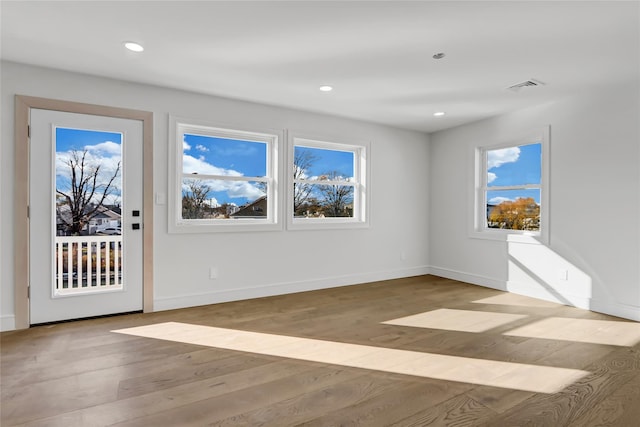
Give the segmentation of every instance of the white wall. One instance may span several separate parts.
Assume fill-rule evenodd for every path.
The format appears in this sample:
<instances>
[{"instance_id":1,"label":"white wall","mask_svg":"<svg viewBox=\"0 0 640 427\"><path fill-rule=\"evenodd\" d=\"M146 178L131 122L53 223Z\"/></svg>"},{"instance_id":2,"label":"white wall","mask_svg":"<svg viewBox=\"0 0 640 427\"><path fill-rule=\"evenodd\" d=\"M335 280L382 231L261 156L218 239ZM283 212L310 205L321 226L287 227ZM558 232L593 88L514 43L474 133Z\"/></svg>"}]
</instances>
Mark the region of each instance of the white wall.
<instances>
[{"instance_id":1,"label":"white wall","mask_svg":"<svg viewBox=\"0 0 640 427\"><path fill-rule=\"evenodd\" d=\"M339 136L341 140L371 141L371 228L358 230L294 231L189 235L167 234L167 206L155 206L154 245L155 305L158 310L275 294L428 273L428 192L427 187L429 158L428 135L353 120L124 82L5 62L1 63L2 140L0 146L1 176L0 198L2 202L0 236L0 289L2 330L12 329L14 312L12 247L14 238L12 205L14 180L13 155L13 95L18 94L145 110L154 112L154 191L167 194L168 115L233 124L295 130L316 135ZM208 275L211 265L219 268L219 279L210 281Z\"/></svg>"},{"instance_id":2,"label":"white wall","mask_svg":"<svg viewBox=\"0 0 640 427\"><path fill-rule=\"evenodd\" d=\"M640 320L640 87L628 86L603 89L580 96L443 131L430 135L430 264L432 273L448 277L546 299L553 300L633 319ZM506 142L523 132L550 124L550 241L548 246L510 243L469 238L467 225L472 208L472 157L475 146ZM562 270L568 270L567 280L560 280Z\"/></svg>"},{"instance_id":3,"label":"white wall","mask_svg":"<svg viewBox=\"0 0 640 427\"><path fill-rule=\"evenodd\" d=\"M158 310L427 273L572 304L640 321L640 114L639 87L608 89L428 135L323 115L10 63L1 62L0 223L0 325L3 330L13 329L13 179L13 96L19 94L154 111L154 191L167 194L167 139L169 114L198 119L284 129L289 128L308 133L372 141L372 226L366 230L304 231L178 235L167 233L167 206L155 206L154 252L155 304ZM551 203L550 244L546 246L507 243L469 238L467 225L471 209L471 156L476 145L504 142L526 130L549 124L551 128ZM219 280L208 280L209 266L219 267ZM568 281L559 280L559 270L568 270Z\"/></svg>"}]
</instances>

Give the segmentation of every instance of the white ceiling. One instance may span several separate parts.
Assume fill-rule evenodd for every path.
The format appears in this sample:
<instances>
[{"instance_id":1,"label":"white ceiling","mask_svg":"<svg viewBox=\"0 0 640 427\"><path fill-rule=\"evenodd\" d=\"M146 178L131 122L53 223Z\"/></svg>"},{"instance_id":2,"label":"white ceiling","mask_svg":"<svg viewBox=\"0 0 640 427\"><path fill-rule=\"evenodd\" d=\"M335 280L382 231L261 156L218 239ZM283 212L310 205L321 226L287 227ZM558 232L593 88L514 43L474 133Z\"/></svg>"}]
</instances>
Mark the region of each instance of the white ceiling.
<instances>
[{"instance_id":1,"label":"white ceiling","mask_svg":"<svg viewBox=\"0 0 640 427\"><path fill-rule=\"evenodd\" d=\"M337 115L430 132L604 86L638 80L640 72L640 3L636 1L567 2L549 1L411 1L225 2L215 1L1 1L1 59L162 86ZM506 87L533 78L546 85L513 92ZM126 51L121 44L129 39L144 44L145 52L138 54ZM323 93L317 88L325 83L335 87L333 92ZM446 58L434 61L432 55L443 51ZM446 117L432 117L435 111L447 111Z\"/></svg>"}]
</instances>

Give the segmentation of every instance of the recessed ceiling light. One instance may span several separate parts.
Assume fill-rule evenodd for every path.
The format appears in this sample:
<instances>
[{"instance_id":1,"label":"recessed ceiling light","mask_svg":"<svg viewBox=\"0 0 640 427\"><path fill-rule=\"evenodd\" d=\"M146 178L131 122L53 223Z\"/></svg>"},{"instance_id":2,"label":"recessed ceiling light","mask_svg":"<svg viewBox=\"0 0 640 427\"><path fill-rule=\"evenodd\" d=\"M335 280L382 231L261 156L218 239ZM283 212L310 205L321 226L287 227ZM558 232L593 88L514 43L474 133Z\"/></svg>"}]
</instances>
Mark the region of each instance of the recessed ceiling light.
<instances>
[{"instance_id":1,"label":"recessed ceiling light","mask_svg":"<svg viewBox=\"0 0 640 427\"><path fill-rule=\"evenodd\" d=\"M137 43L133 42L125 42L124 45L128 50L135 52L140 52L144 51L144 47L141 45Z\"/></svg>"},{"instance_id":2,"label":"recessed ceiling light","mask_svg":"<svg viewBox=\"0 0 640 427\"><path fill-rule=\"evenodd\" d=\"M432 58L437 60L441 59L445 57L445 53L440 52L442 53L437 53L432 56Z\"/></svg>"},{"instance_id":3,"label":"recessed ceiling light","mask_svg":"<svg viewBox=\"0 0 640 427\"><path fill-rule=\"evenodd\" d=\"M325 92L329 92L333 90L333 87L328 85L324 85L319 87L319 90Z\"/></svg>"},{"instance_id":4,"label":"recessed ceiling light","mask_svg":"<svg viewBox=\"0 0 640 427\"><path fill-rule=\"evenodd\" d=\"M441 111L439 112L435 112L433 115L436 117L441 117L445 115L446 113Z\"/></svg>"}]
</instances>

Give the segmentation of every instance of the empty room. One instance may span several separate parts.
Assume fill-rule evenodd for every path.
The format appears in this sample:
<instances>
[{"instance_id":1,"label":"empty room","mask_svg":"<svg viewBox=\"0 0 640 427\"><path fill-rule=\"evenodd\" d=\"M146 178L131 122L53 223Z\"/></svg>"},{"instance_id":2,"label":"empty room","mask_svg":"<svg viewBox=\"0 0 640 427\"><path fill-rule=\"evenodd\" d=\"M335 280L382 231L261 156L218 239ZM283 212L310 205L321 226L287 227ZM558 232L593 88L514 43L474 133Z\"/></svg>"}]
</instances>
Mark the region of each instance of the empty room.
<instances>
[{"instance_id":1,"label":"empty room","mask_svg":"<svg viewBox=\"0 0 640 427\"><path fill-rule=\"evenodd\" d=\"M0 3L0 425L5 426L576 426L637 426L640 419L640 1L8 1Z\"/></svg>"}]
</instances>

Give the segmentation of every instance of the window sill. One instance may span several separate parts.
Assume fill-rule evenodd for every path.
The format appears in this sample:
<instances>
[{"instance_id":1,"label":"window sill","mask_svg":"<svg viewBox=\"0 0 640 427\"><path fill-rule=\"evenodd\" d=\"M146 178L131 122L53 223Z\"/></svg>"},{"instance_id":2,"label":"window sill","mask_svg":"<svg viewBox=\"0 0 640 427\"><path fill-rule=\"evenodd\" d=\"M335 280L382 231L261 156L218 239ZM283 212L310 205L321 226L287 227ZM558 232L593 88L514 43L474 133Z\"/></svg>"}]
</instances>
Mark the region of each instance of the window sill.
<instances>
[{"instance_id":1,"label":"window sill","mask_svg":"<svg viewBox=\"0 0 640 427\"><path fill-rule=\"evenodd\" d=\"M469 236L471 238L487 240L500 241L511 243L519 243L539 245L545 244L545 242L542 234L538 233L516 233L504 230L487 230L485 231L472 231Z\"/></svg>"}]
</instances>

